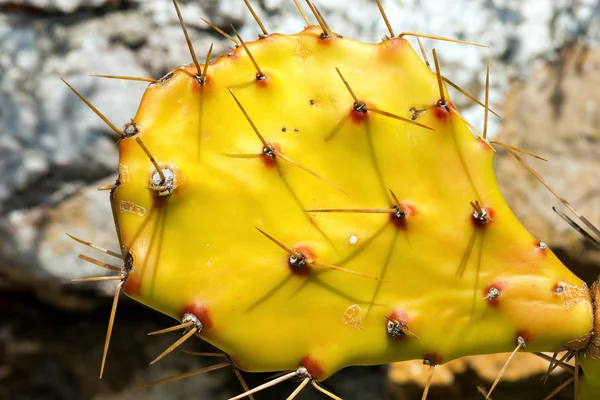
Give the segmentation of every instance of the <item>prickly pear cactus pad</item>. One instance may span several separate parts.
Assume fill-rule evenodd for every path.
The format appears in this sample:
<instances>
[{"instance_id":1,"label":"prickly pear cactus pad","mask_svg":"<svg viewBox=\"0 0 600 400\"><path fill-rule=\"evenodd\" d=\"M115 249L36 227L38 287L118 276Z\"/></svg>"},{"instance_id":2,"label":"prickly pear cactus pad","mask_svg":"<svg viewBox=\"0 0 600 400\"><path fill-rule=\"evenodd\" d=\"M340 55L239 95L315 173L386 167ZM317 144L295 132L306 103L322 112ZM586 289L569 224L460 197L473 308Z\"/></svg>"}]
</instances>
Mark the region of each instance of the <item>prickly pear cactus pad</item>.
<instances>
[{"instance_id":1,"label":"prickly pear cactus pad","mask_svg":"<svg viewBox=\"0 0 600 400\"><path fill-rule=\"evenodd\" d=\"M152 362L158 361L194 335L221 349L226 362L151 383L157 383L232 366L246 391L236 400L295 376L303 381L288 399L293 398L309 383L333 399L339 398L317 384L346 366L380 364L420 358L429 368L428 386L436 365L466 355L514 351L568 351L563 360L551 359L550 371L559 366L572 371L577 393L580 355L589 373L581 382L582 395L593 399L599 388L591 373L597 368L598 311L585 283L568 270L541 239L533 237L515 217L497 187L493 166L494 146L504 146L598 237L600 232L545 183L523 159L533 154L487 138L489 66L487 71L485 104L458 90L483 106L484 126L482 135L463 118L451 100L444 84L456 85L442 75L437 54L433 52L434 69L415 52L404 36L446 39L413 33L395 35L378 1L390 35L374 45L345 38L331 30L311 1L307 1L320 27L308 25L300 34L269 34L248 5L263 33L252 43L226 35L236 46L211 64L212 45L202 66L198 61L174 1L194 63L176 68L161 79L103 76L150 82L134 118L122 130L113 125L72 87L76 94L110 125L119 136L119 180L108 190L121 252L113 252L77 238L73 239L122 260L119 267L83 255L79 257L120 274L79 280L118 280L100 374L103 370L120 291L178 321L172 326L150 334L180 331L184 334ZM285 373L249 391L238 371ZM560 216L582 233L582 228L564 214ZM501 371L486 397L490 395L505 370ZM563 361L575 356L575 369Z\"/></svg>"},{"instance_id":2,"label":"prickly pear cactus pad","mask_svg":"<svg viewBox=\"0 0 600 400\"><path fill-rule=\"evenodd\" d=\"M205 74L194 65L180 67L147 88L137 114L120 141L120 181L114 191L114 203L124 251L132 257L131 269L122 288L127 295L193 327L198 335L229 354L235 365L246 371L281 371L304 367L318 381L349 365L365 365L420 358L439 363L468 354L507 351L518 345L532 351L581 347L592 325L592 307L585 284L562 265L546 245L529 234L515 218L497 188L492 166L494 151L488 142L472 133L444 91L441 97L436 74L430 70L402 36L375 44L361 43L312 27L294 35L273 34L241 46L207 66ZM147 156L152 154L161 172Z\"/></svg>"}]
</instances>

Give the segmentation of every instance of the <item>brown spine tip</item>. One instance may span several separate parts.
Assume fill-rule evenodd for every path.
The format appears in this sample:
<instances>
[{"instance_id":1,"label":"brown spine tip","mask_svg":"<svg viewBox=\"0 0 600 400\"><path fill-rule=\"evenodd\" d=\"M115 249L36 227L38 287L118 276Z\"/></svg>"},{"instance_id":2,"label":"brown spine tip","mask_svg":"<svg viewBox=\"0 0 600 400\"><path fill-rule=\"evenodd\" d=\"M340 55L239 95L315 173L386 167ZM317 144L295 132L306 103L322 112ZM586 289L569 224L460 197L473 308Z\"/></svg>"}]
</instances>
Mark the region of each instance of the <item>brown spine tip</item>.
<instances>
[{"instance_id":1,"label":"brown spine tip","mask_svg":"<svg viewBox=\"0 0 600 400\"><path fill-rule=\"evenodd\" d=\"M195 302L187 305L181 314L184 315L189 313L195 316L202 325L202 329L201 333L205 334L207 330L211 328L213 324L212 318L209 311L204 302L200 301Z\"/></svg>"},{"instance_id":2,"label":"brown spine tip","mask_svg":"<svg viewBox=\"0 0 600 400\"><path fill-rule=\"evenodd\" d=\"M307 355L301 360L300 365L304 367L314 379L318 380L324 375L324 371L318 362L311 356Z\"/></svg>"}]
</instances>

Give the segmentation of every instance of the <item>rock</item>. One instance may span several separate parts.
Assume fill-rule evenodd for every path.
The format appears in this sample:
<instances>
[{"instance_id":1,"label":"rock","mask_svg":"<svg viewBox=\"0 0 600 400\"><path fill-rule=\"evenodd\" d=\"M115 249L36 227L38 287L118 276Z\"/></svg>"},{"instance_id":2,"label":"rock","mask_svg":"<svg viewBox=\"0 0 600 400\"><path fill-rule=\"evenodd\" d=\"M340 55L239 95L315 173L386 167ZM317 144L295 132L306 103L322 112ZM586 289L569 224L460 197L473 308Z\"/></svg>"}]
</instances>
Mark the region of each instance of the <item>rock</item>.
<instances>
[{"instance_id":1,"label":"rock","mask_svg":"<svg viewBox=\"0 0 600 400\"><path fill-rule=\"evenodd\" d=\"M119 0L0 0L0 8L5 7L17 10L53 13L58 12L68 14L83 8L87 9L105 7L112 7L120 5L123 1Z\"/></svg>"},{"instance_id":2,"label":"rock","mask_svg":"<svg viewBox=\"0 0 600 400\"><path fill-rule=\"evenodd\" d=\"M549 159L547 163L523 156L525 161L532 166L557 193L566 199L595 225L600 227L600 191L597 184L600 179L600 96L596 88L600 83L600 47L589 48L584 45L564 46L558 53L556 59L537 69L528 80L515 82L507 99L505 126L499 140ZM600 251L595 248L551 210L552 205L573 217L560 202L506 151L499 151L496 170L502 190L517 215L531 232L565 257L572 264L600 264ZM595 279L598 269L584 268L589 281Z\"/></svg>"},{"instance_id":3,"label":"rock","mask_svg":"<svg viewBox=\"0 0 600 400\"><path fill-rule=\"evenodd\" d=\"M92 304L86 300L85 295L78 296L74 293L86 287L104 295L111 295L114 291L115 282L105 282L90 284L76 284L83 287L76 289L70 279L108 275L108 271L79 259L76 255L83 253L89 256L121 267L121 261L84 246L67 237L66 232L102 247L119 251L107 191L99 192L95 188L116 182L116 175L88 187L82 188L81 184L72 186L69 191L60 196L61 201L53 207L42 205L26 210L19 209L11 211L0 223L0 235L4 238L0 243L0 263L3 274L15 285L30 290L47 301L65 308L87 308Z\"/></svg>"}]
</instances>

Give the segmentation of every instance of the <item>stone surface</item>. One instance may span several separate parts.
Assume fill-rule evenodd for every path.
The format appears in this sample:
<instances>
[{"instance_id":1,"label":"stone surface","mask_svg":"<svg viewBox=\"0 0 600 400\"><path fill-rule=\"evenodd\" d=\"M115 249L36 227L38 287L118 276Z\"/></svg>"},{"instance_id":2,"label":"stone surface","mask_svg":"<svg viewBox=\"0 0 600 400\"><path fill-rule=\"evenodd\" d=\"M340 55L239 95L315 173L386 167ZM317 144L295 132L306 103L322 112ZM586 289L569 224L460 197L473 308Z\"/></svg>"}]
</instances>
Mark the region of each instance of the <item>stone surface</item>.
<instances>
[{"instance_id":1,"label":"stone surface","mask_svg":"<svg viewBox=\"0 0 600 400\"><path fill-rule=\"evenodd\" d=\"M563 48L555 60L535 70L527 81L515 81L507 99L505 125L500 140L547 158L549 162L538 161L526 156L524 158L558 194L566 199L595 225L600 226L600 131L600 95L596 89L600 83L600 47L588 48L582 44ZM590 265L584 273L590 282L596 278L599 270L592 266L600 264L600 249L595 248L551 210L552 205L575 218L561 203L506 151L501 151L497 161L497 173L504 194L520 219L539 239L544 241L563 254L569 262Z\"/></svg>"}]
</instances>

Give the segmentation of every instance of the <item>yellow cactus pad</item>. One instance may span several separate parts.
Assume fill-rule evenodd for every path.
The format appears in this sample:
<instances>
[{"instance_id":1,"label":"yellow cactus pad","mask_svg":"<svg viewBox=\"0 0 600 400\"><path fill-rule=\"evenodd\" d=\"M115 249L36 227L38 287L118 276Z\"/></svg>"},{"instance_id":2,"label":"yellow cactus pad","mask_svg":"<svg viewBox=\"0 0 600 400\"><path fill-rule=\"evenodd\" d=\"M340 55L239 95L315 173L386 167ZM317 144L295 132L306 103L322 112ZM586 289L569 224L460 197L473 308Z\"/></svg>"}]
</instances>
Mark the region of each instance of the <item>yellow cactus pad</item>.
<instances>
[{"instance_id":1,"label":"yellow cactus pad","mask_svg":"<svg viewBox=\"0 0 600 400\"><path fill-rule=\"evenodd\" d=\"M592 325L592 307L586 285L569 271L542 242L531 236L513 215L497 188L492 163L494 152L488 142L472 134L445 92L441 102L436 73L429 70L405 39L398 37L372 45L334 36L322 37L320 29L311 27L295 35L272 34L246 45L259 67L258 71L243 46L209 64L206 79L198 79L195 66L180 67L147 89L129 132L120 142L120 183L114 194L123 248L131 254L134 266L123 288L129 296L181 321L186 313L196 317L198 335L227 353L238 367L247 371L281 371L304 367L319 381L348 365L370 365L417 358L439 363L464 355L510 351L523 339L529 351L580 348ZM137 138L155 158L165 176L160 177Z\"/></svg>"}]
</instances>

